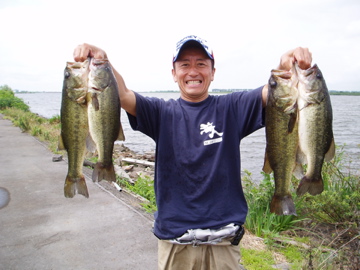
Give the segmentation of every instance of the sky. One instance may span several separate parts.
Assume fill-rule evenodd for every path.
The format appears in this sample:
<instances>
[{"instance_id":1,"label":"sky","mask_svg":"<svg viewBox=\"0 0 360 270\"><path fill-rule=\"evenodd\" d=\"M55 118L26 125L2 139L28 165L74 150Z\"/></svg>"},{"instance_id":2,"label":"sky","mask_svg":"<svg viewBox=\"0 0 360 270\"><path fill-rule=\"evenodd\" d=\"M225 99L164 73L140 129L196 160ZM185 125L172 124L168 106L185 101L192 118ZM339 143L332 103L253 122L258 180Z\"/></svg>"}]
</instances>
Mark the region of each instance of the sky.
<instances>
[{"instance_id":1,"label":"sky","mask_svg":"<svg viewBox=\"0 0 360 270\"><path fill-rule=\"evenodd\" d=\"M248 89L255 88L267 83L272 69L277 67L282 54L299 46L308 48L312 52L313 60L321 69L329 90L360 91L360 0L245 0L177 0L128 0L124 1L104 0L0 0L0 85L7 85L14 90L37 91L62 91L63 73L67 61L73 61L73 51L79 44L86 43L92 44L105 50L111 63L123 77L129 89L141 92L159 90L177 90L178 88L171 75L173 50L177 41L188 35L197 35L208 41L214 51L216 72L210 88L233 89Z\"/></svg>"}]
</instances>

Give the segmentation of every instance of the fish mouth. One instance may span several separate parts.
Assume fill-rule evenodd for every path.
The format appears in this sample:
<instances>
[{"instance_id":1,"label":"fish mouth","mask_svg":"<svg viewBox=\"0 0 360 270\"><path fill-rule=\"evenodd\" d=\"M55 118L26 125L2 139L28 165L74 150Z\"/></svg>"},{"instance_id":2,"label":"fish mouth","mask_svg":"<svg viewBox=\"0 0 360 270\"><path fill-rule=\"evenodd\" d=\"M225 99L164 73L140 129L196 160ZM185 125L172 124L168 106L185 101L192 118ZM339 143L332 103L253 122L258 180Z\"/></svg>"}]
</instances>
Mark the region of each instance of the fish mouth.
<instances>
[{"instance_id":1,"label":"fish mouth","mask_svg":"<svg viewBox=\"0 0 360 270\"><path fill-rule=\"evenodd\" d=\"M91 65L94 66L100 66L109 61L106 59L98 59L92 58L91 61Z\"/></svg>"},{"instance_id":2,"label":"fish mouth","mask_svg":"<svg viewBox=\"0 0 360 270\"><path fill-rule=\"evenodd\" d=\"M278 77L284 79L290 79L292 76L292 72L283 70L278 70L274 69L273 71L272 69L272 75L275 75L273 76Z\"/></svg>"},{"instance_id":3,"label":"fish mouth","mask_svg":"<svg viewBox=\"0 0 360 270\"><path fill-rule=\"evenodd\" d=\"M316 70L314 68L310 68L308 69L304 72L304 76L307 77L313 74Z\"/></svg>"},{"instance_id":4,"label":"fish mouth","mask_svg":"<svg viewBox=\"0 0 360 270\"><path fill-rule=\"evenodd\" d=\"M107 88L108 88L109 85L107 85L101 88L98 88L93 86L89 87L91 91L92 90L94 92L102 92Z\"/></svg>"}]
</instances>

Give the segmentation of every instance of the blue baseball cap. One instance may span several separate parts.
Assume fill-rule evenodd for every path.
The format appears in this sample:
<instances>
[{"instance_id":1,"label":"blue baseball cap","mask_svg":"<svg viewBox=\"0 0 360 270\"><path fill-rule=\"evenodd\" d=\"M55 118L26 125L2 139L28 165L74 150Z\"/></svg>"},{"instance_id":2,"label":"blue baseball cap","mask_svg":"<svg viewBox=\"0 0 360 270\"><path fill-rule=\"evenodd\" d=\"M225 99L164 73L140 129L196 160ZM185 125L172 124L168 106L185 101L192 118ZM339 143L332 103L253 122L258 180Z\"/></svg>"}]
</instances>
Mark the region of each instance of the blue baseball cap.
<instances>
[{"instance_id":1,"label":"blue baseball cap","mask_svg":"<svg viewBox=\"0 0 360 270\"><path fill-rule=\"evenodd\" d=\"M210 59L214 60L214 57L212 49L211 49L206 40L202 39L199 37L194 35L190 35L185 37L178 42L177 42L175 51L173 55L173 62L175 62L176 61L183 46L189 42L194 42L198 43L202 47L209 57Z\"/></svg>"}]
</instances>

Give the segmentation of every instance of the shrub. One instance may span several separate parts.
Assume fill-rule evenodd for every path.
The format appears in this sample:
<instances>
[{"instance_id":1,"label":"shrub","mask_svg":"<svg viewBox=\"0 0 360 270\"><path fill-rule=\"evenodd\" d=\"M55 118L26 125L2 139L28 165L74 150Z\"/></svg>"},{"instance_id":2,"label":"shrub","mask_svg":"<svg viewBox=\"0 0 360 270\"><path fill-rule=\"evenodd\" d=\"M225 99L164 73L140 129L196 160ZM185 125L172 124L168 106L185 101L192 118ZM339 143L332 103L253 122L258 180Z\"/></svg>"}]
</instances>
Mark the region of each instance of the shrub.
<instances>
[{"instance_id":1,"label":"shrub","mask_svg":"<svg viewBox=\"0 0 360 270\"><path fill-rule=\"evenodd\" d=\"M0 86L0 110L3 110L7 108L11 108L11 107L20 109L24 111L29 111L29 106L23 102L23 100L15 96L14 93L11 88L6 85L2 85L4 86Z\"/></svg>"},{"instance_id":2,"label":"shrub","mask_svg":"<svg viewBox=\"0 0 360 270\"><path fill-rule=\"evenodd\" d=\"M270 204L275 188L273 176L268 174L263 173L263 181L258 185L254 184L251 178L251 173L246 172L247 175L242 179L244 188L244 192L248 205L249 210L245 225L246 228L257 236L262 237L270 238L280 232L294 228L296 223L302 218L293 215L283 216L279 216L270 212ZM293 192L293 198L297 197ZM298 202L294 200L296 206Z\"/></svg>"},{"instance_id":3,"label":"shrub","mask_svg":"<svg viewBox=\"0 0 360 270\"><path fill-rule=\"evenodd\" d=\"M316 196L305 195L303 204L299 206L299 211L303 214L316 221L322 223L328 223L332 224L339 223L355 223L359 224L360 220L360 175L354 175L344 172L347 170L344 165L345 162L343 146L337 148L336 154L333 160L329 162L325 162L323 167L322 174L324 185L324 191L320 194Z\"/></svg>"},{"instance_id":4,"label":"shrub","mask_svg":"<svg viewBox=\"0 0 360 270\"><path fill-rule=\"evenodd\" d=\"M140 175L136 181L133 185L128 182L125 180L120 180L120 184L124 186L130 190L131 191L141 196L149 201L149 203L145 203L141 204L147 212L153 213L157 210L156 203L154 188L154 181L151 177Z\"/></svg>"}]
</instances>

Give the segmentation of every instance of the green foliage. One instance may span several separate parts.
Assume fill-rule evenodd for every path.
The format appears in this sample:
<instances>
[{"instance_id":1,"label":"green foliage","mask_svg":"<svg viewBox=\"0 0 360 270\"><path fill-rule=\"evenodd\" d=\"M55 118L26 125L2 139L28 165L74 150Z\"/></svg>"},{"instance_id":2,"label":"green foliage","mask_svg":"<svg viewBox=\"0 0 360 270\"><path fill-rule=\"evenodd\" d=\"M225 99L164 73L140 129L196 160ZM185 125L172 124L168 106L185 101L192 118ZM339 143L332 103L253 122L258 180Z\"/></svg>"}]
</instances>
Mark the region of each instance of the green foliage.
<instances>
[{"instance_id":1,"label":"green foliage","mask_svg":"<svg viewBox=\"0 0 360 270\"><path fill-rule=\"evenodd\" d=\"M124 186L131 191L141 196L149 201L149 203L143 203L142 205L146 211L152 213L156 211L157 210L156 203L154 188L154 181L151 177L147 176L142 176L141 174L133 185L128 182L125 180L120 180L120 184Z\"/></svg>"},{"instance_id":2,"label":"green foliage","mask_svg":"<svg viewBox=\"0 0 360 270\"><path fill-rule=\"evenodd\" d=\"M26 132L30 130L31 128L30 122L31 120L30 116L25 114L19 114L14 120L13 122L15 126L17 126L24 132Z\"/></svg>"},{"instance_id":3,"label":"green foliage","mask_svg":"<svg viewBox=\"0 0 360 270\"><path fill-rule=\"evenodd\" d=\"M29 111L29 106L23 102L23 100L15 96L14 93L10 87L6 85L2 85L4 86L0 86L0 110L3 110L7 108L16 108L20 109L24 111Z\"/></svg>"},{"instance_id":4,"label":"green foliage","mask_svg":"<svg viewBox=\"0 0 360 270\"><path fill-rule=\"evenodd\" d=\"M52 124L60 124L61 122L60 115L56 115L54 116L49 119L49 123Z\"/></svg>"},{"instance_id":5,"label":"green foliage","mask_svg":"<svg viewBox=\"0 0 360 270\"><path fill-rule=\"evenodd\" d=\"M47 142L48 146L54 153L58 153L57 149L58 143L58 139L60 132L60 124L56 123L51 125L49 120L41 117L36 114L17 108L12 107L3 110L2 112L6 118L11 120L15 126L19 127L23 132L29 132L33 136L35 136L41 140Z\"/></svg>"},{"instance_id":6,"label":"green foliage","mask_svg":"<svg viewBox=\"0 0 360 270\"><path fill-rule=\"evenodd\" d=\"M344 165L345 161L343 147L339 147L333 160L329 162L325 162L323 167L322 174L324 185L324 191L320 194L316 196L304 195L304 200L303 204L299 205L299 212L316 221L322 223L328 223L332 224L339 223L355 223L359 224L360 220L360 176L343 172L347 170Z\"/></svg>"},{"instance_id":7,"label":"green foliage","mask_svg":"<svg viewBox=\"0 0 360 270\"><path fill-rule=\"evenodd\" d=\"M304 251L299 249L298 247L292 246L286 246L286 247L282 249L282 253L286 258L287 262L291 263L291 269L303 269L302 266L304 259Z\"/></svg>"},{"instance_id":8,"label":"green foliage","mask_svg":"<svg viewBox=\"0 0 360 270\"><path fill-rule=\"evenodd\" d=\"M279 232L295 228L295 224L301 219L299 217L290 215L286 216L279 216L270 212L270 203L275 190L273 177L271 175L263 173L263 181L258 185L254 184L251 178L251 174L246 171L247 175L243 179L244 192L248 205L249 210L245 225L246 228L257 236L271 239L279 233ZM295 205L299 204L295 200ZM292 197L296 197L294 193Z\"/></svg>"},{"instance_id":9,"label":"green foliage","mask_svg":"<svg viewBox=\"0 0 360 270\"><path fill-rule=\"evenodd\" d=\"M344 174L344 165L345 160L343 156L344 152L341 147L336 150L336 155L332 161L324 163L322 174L324 183L324 190L322 194L316 196L312 196L307 194L301 197L297 197L293 189L292 194L298 216L278 216L270 213L269 204L274 193L274 181L273 176L263 173L264 179L259 185L255 185L251 179L251 175L248 171L244 178L243 176L244 193L248 203L249 211L245 225L248 230L260 237L271 238L277 235L278 232L294 229L298 222L306 219L310 219L320 223L342 223L346 222L351 223L358 224L360 220L360 175ZM293 187L297 187L298 180L293 177Z\"/></svg>"},{"instance_id":10,"label":"green foliage","mask_svg":"<svg viewBox=\"0 0 360 270\"><path fill-rule=\"evenodd\" d=\"M273 266L275 263L274 258L273 260L272 252L267 250L261 250L245 249L241 248L241 262L245 265L247 270L265 270L274 269Z\"/></svg>"},{"instance_id":11,"label":"green foliage","mask_svg":"<svg viewBox=\"0 0 360 270\"><path fill-rule=\"evenodd\" d=\"M265 238L265 243L281 252L285 255L288 262L291 263L291 269L337 269L341 265L351 265L351 259L349 256L349 249L345 249L358 236L359 225L360 221L360 177L358 173L351 173L350 163L344 155L343 147L338 147L334 159L329 162L325 162L323 166L322 175L324 183L324 190L321 194L314 196L306 194L299 198L293 191L292 193L298 217L290 216L271 216L274 214L269 213L269 204L274 191L274 183L272 175L263 174L265 179L258 185L253 184L250 173L243 177L244 191L249 207L249 211L245 225L247 229L258 236ZM320 246L316 246L306 250L299 247L288 246L282 247L275 244L274 237L280 237L280 232L284 230L300 229L306 232L312 233L308 222L304 223L298 222L303 220L310 220L313 225L320 224L348 227L353 235L348 235L352 240L346 240L349 242L344 243L339 240L341 245L337 250L331 251L330 247L325 249ZM333 245L339 236L334 234L334 239L330 241L326 244ZM293 189L297 187L299 180L293 178ZM245 265L247 269L263 269L256 266L253 268L246 263ZM308 241L308 237L303 239ZM298 238L296 242L301 242Z\"/></svg>"},{"instance_id":12,"label":"green foliage","mask_svg":"<svg viewBox=\"0 0 360 270\"><path fill-rule=\"evenodd\" d=\"M34 136L38 136L42 134L43 133L41 127L37 126L34 126L31 130L31 135Z\"/></svg>"}]
</instances>

